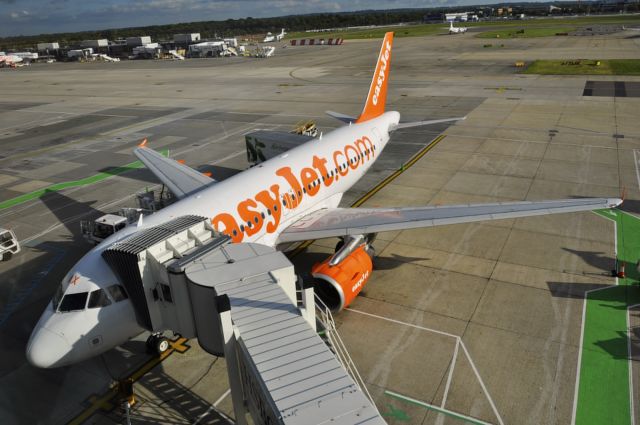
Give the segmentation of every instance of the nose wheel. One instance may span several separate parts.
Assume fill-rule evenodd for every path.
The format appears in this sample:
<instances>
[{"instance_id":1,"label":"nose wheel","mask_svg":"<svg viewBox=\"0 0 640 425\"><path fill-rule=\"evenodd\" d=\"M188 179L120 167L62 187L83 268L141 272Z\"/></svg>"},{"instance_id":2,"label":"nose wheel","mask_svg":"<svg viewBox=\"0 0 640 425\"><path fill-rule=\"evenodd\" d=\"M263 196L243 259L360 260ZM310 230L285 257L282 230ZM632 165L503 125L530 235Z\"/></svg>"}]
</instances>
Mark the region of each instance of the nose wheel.
<instances>
[{"instance_id":1,"label":"nose wheel","mask_svg":"<svg viewBox=\"0 0 640 425\"><path fill-rule=\"evenodd\" d=\"M170 343L167 338L160 334L151 334L146 341L147 351L152 354L160 355L165 352L170 348Z\"/></svg>"}]
</instances>

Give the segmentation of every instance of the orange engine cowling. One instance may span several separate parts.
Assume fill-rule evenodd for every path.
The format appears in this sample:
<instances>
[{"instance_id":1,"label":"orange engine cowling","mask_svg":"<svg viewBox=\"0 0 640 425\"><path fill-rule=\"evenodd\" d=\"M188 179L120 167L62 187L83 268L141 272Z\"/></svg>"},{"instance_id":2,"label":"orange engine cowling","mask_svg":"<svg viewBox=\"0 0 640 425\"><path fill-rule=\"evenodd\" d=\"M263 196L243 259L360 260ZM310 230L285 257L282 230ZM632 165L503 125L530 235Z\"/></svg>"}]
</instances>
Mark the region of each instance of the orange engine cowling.
<instances>
[{"instance_id":1,"label":"orange engine cowling","mask_svg":"<svg viewBox=\"0 0 640 425\"><path fill-rule=\"evenodd\" d=\"M359 293L367 282L372 272L373 264L370 256L367 252L364 244L356 249L337 265L333 266L329 266L330 257L323 261L314 265L312 269L312 276L316 278L315 291L319 298L324 302L327 307L333 311L339 311L348 306Z\"/></svg>"}]
</instances>

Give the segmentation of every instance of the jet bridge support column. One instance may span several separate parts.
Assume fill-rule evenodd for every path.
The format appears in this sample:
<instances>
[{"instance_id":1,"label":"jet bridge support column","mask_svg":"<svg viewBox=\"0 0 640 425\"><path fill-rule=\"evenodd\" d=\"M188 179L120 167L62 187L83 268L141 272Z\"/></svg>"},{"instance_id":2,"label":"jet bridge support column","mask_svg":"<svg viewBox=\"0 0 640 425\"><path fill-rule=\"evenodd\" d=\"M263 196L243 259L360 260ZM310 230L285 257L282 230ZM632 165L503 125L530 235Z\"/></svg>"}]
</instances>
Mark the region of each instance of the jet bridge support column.
<instances>
[{"instance_id":1,"label":"jet bridge support column","mask_svg":"<svg viewBox=\"0 0 640 425\"><path fill-rule=\"evenodd\" d=\"M315 299L314 290L311 282L304 282L302 289L302 302L303 306L300 310L303 317L308 323L315 333L317 331L316 324L316 316Z\"/></svg>"},{"instance_id":2,"label":"jet bridge support column","mask_svg":"<svg viewBox=\"0 0 640 425\"><path fill-rule=\"evenodd\" d=\"M220 332L222 336L224 349L224 355L227 365L227 369L231 393L235 416L235 423L238 425L248 425L245 414L249 413L245 403L244 396L238 363L236 347L236 337L232 321L231 312L231 306L229 297L225 294L216 297L216 304L220 319Z\"/></svg>"}]
</instances>

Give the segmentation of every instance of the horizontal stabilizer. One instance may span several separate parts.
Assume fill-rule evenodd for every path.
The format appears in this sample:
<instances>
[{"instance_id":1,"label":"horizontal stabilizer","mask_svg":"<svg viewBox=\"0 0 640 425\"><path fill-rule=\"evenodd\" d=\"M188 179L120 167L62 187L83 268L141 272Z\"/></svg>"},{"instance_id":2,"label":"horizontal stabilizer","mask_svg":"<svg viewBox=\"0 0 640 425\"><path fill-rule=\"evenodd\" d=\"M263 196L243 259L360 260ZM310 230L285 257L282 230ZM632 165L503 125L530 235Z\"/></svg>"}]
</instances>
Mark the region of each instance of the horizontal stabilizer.
<instances>
[{"instance_id":1,"label":"horizontal stabilizer","mask_svg":"<svg viewBox=\"0 0 640 425\"><path fill-rule=\"evenodd\" d=\"M351 116L337 112L331 111L324 111L327 115L332 117L347 124L355 122L358 118Z\"/></svg>"},{"instance_id":2,"label":"horizontal stabilizer","mask_svg":"<svg viewBox=\"0 0 640 425\"><path fill-rule=\"evenodd\" d=\"M432 125L441 123L457 121L466 120L466 115L465 117L449 118L445 119L441 119L422 121L402 123L397 124L391 127L388 131L393 131L412 127Z\"/></svg>"},{"instance_id":3,"label":"horizontal stabilizer","mask_svg":"<svg viewBox=\"0 0 640 425\"><path fill-rule=\"evenodd\" d=\"M278 238L278 243L282 243L324 238L392 231L426 227L502 219L508 219L532 216L583 211L616 207L623 202L619 198L580 198L578 199L564 199L547 201L498 203L442 206L431 206L404 208L343 208L319 210L302 218L283 231Z\"/></svg>"}]
</instances>

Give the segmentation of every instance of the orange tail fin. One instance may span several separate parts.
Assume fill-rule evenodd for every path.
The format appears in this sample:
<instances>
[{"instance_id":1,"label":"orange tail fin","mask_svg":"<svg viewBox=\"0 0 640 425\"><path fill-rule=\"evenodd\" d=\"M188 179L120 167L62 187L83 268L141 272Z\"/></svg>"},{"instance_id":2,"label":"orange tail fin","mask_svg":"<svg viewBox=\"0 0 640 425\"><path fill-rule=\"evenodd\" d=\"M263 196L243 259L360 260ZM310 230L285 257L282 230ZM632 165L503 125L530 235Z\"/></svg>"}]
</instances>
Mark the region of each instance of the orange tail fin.
<instances>
[{"instance_id":1,"label":"orange tail fin","mask_svg":"<svg viewBox=\"0 0 640 425\"><path fill-rule=\"evenodd\" d=\"M394 32L388 32L385 35L379 55L376 67L364 108L362 113L356 122L364 122L384 114L386 99L392 47Z\"/></svg>"}]
</instances>

